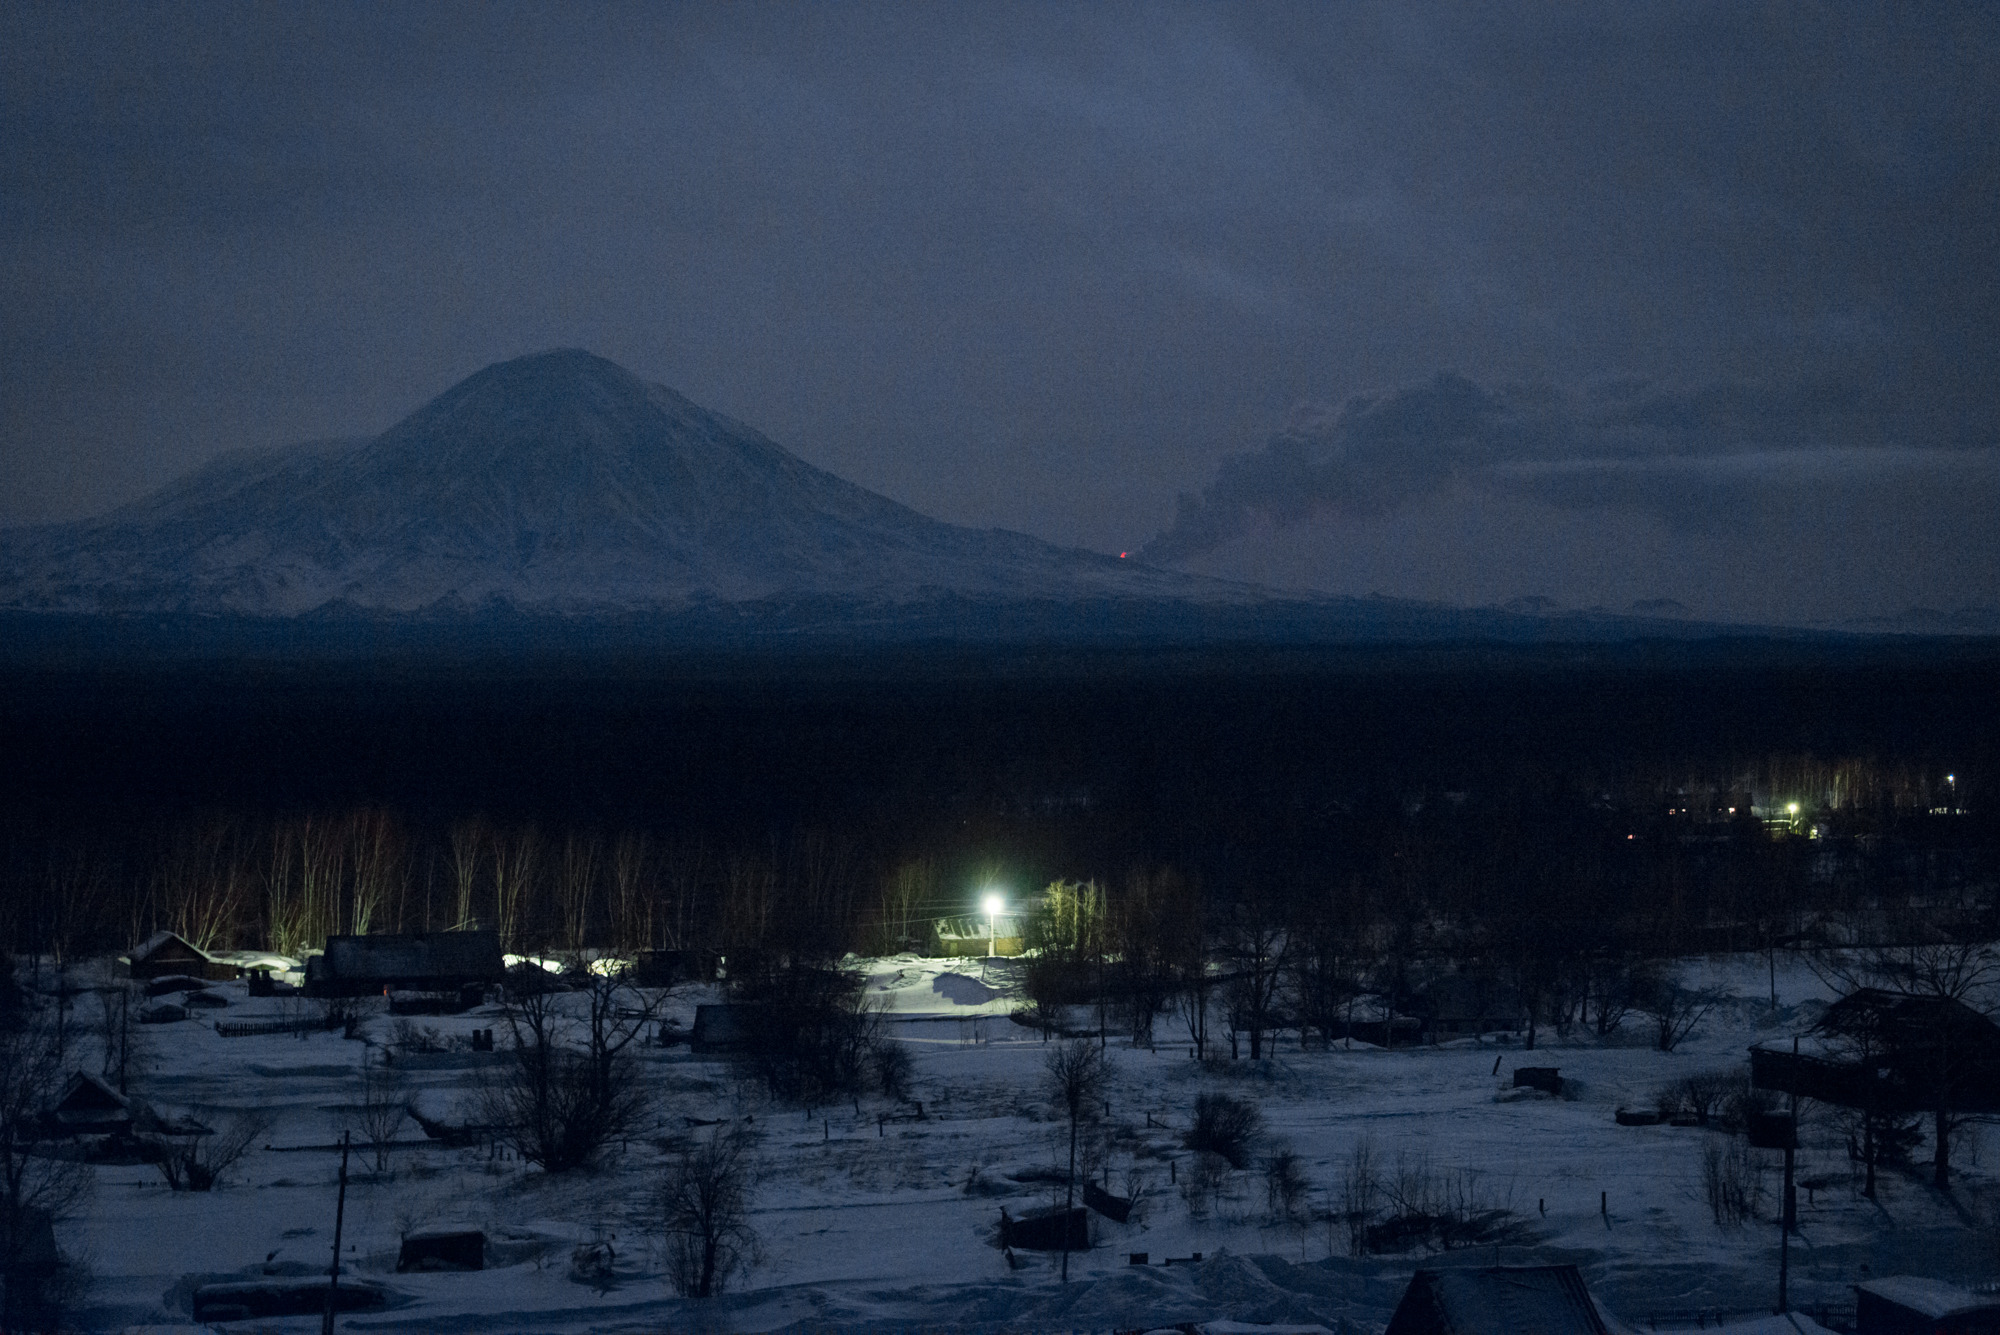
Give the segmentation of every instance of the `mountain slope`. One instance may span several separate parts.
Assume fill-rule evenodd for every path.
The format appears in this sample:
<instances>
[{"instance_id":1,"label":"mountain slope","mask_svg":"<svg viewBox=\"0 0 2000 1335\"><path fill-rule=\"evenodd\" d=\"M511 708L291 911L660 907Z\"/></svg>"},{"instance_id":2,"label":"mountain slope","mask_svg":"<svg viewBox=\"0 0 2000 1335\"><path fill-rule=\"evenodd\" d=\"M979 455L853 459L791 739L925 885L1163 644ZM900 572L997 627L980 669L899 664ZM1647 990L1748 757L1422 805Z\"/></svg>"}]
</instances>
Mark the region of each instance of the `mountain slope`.
<instances>
[{"instance_id":1,"label":"mountain slope","mask_svg":"<svg viewBox=\"0 0 2000 1335\"><path fill-rule=\"evenodd\" d=\"M982 598L1256 601L1254 590L1055 546L1016 533L949 526L802 462L757 432L585 352L564 350L494 365L470 377L376 438L227 456L141 500L94 520L0 532L0 608L83 613L125 611L292 615L333 605L395 613L500 606L559 613L626 612L799 596L894 604L954 595Z\"/></svg>"}]
</instances>

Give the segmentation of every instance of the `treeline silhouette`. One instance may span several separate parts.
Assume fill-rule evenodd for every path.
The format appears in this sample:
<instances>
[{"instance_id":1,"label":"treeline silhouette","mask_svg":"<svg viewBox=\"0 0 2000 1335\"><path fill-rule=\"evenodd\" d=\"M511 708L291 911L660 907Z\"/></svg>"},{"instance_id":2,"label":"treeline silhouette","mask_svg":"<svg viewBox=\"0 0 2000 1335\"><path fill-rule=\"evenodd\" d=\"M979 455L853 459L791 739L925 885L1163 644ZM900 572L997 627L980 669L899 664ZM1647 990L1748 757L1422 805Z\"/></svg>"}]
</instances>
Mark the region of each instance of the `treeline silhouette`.
<instances>
[{"instance_id":1,"label":"treeline silhouette","mask_svg":"<svg viewBox=\"0 0 2000 1335\"><path fill-rule=\"evenodd\" d=\"M1919 906L1967 931L1989 931L1999 838L1981 791L1997 747L1986 668L1712 671L1139 671L1005 676L889 665L821 674L732 668L498 679L236 667L205 672L17 674L0 681L0 722L12 761L0 798L0 942L13 951L64 956L123 948L162 927L207 947L310 951L330 933L491 926L522 953L658 948L815 958L926 947L933 919L972 912L988 884L1019 901L1052 882L1089 884L1126 992L1165 994L1143 961L1199 948L1264 979L1263 954L1316 951L1326 1007L1360 966L1393 974L1428 961L1495 959L1553 1016L1592 960L1754 947ZM1313 1008L1291 981L1287 1011Z\"/></svg>"}]
</instances>

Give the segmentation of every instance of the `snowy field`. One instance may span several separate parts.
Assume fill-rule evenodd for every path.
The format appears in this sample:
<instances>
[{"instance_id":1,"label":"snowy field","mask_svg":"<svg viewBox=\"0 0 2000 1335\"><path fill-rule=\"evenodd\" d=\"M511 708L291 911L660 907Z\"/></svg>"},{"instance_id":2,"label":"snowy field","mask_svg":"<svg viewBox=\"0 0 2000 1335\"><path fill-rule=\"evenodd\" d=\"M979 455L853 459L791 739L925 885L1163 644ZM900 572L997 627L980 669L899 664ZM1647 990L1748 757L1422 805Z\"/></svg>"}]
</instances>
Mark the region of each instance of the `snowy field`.
<instances>
[{"instance_id":1,"label":"snowy field","mask_svg":"<svg viewBox=\"0 0 2000 1335\"><path fill-rule=\"evenodd\" d=\"M882 1123L879 1097L812 1116L771 1102L726 1062L656 1045L639 1052L640 1075L655 1093L653 1126L588 1173L555 1178L486 1150L442 1150L407 1123L386 1174L357 1152L346 1212L347 1267L398 1296L389 1310L341 1317L344 1331L1113 1330L1220 1321L1379 1331L1416 1264L1576 1262L1602 1305L1633 1329L1678 1329L1770 1312L1777 1272L1777 1154L1771 1154L1762 1217L1737 1229L1715 1224L1701 1189L1703 1129L1616 1126L1616 1107L1649 1107L1657 1087L1690 1073L1743 1063L1748 1045L1802 1028L1827 994L1808 970L1780 965L1775 1013L1762 958L1690 962L1686 979L1730 994L1677 1053L1651 1051L1637 1015L1610 1041L1546 1034L1532 1055L1503 1037L1404 1051L1301 1051L1290 1034L1267 1061L1197 1065L1164 1018L1152 1052L1113 1037L1106 1166L1112 1191L1141 1198L1129 1224L1091 1217L1096 1241L1061 1282L1054 1258L1028 1252L1016 1269L993 1242L1001 1206L1018 1214L1051 1201L1046 1171L1066 1154L1065 1126L1047 1105L1039 1036L1014 1024L1007 966L902 957L868 962L870 994L886 1007L890 1032L912 1052L923 1119ZM92 1331L186 1322L197 1283L324 1269L330 1252L338 1155L325 1150L354 1119L365 1052L392 1039L392 1019L372 1017L362 1043L331 1034L221 1038L212 1021L276 1017L283 1005L223 983L229 1009L144 1031L143 1073L132 1089L159 1110L217 1118L254 1108L275 1116L271 1132L216 1192L173 1194L152 1167L100 1167L86 1214L61 1232L95 1274L78 1322ZM1236 1172L1208 1217L1193 1219L1174 1182L1192 1161L1179 1142L1197 1094L1213 1089L1256 1101L1271 1137L1302 1155L1317 1210L1330 1204L1355 1143L1365 1139L1386 1172L1425 1160L1519 1222L1509 1246L1352 1260L1343 1227L1269 1225L1261 1172ZM1877 1203L1860 1198L1840 1128L1825 1114L1808 1119L1799 1167L1802 1235L1791 1249L1794 1304L1851 1306L1851 1282L1900 1271L1976 1283L1996 1278L1995 1174L1968 1138L1955 1198L1936 1195L1917 1172L1886 1171ZM665 1279L650 1212L670 1146L690 1136L690 1119L739 1119L754 1138L758 1180L752 1204L763 1256L731 1294L703 1303L678 1300ZM469 1116L481 1071L506 1055L453 1052L396 1058L427 1114ZM403 1232L455 1225L484 1229L495 1267L474 1273L395 1274ZM572 1249L595 1239L615 1249L616 1275L606 1284L571 1279ZM1515 1065L1558 1065L1566 1087L1561 1098L1510 1089ZM496 1007L458 1017L414 1020L452 1034L505 1025ZM230 1329L316 1330L318 1318L231 1323ZM670 1004L684 1025L708 993L684 989Z\"/></svg>"}]
</instances>

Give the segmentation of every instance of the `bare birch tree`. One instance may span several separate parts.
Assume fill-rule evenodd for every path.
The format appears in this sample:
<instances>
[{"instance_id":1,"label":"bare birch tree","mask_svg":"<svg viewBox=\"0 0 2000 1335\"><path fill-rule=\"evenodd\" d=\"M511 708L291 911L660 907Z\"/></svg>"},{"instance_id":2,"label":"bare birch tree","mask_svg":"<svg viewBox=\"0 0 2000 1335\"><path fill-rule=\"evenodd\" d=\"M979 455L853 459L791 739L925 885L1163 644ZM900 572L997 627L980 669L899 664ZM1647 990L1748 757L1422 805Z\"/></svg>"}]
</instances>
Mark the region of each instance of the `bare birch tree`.
<instances>
[{"instance_id":1,"label":"bare birch tree","mask_svg":"<svg viewBox=\"0 0 2000 1335\"><path fill-rule=\"evenodd\" d=\"M653 915L656 899L654 892L654 850L649 836L641 831L626 830L620 833L610 849L609 866L611 945L625 955L654 945Z\"/></svg>"},{"instance_id":2,"label":"bare birch tree","mask_svg":"<svg viewBox=\"0 0 2000 1335\"><path fill-rule=\"evenodd\" d=\"M154 877L155 918L199 949L219 948L235 932L251 903L252 876L239 826L227 817L209 817L176 831Z\"/></svg>"},{"instance_id":3,"label":"bare birch tree","mask_svg":"<svg viewBox=\"0 0 2000 1335\"><path fill-rule=\"evenodd\" d=\"M350 813L343 823L342 838L350 851L346 860L351 872L346 919L348 932L355 935L367 934L406 886L406 850L400 830L388 812L378 809L363 809Z\"/></svg>"},{"instance_id":4,"label":"bare birch tree","mask_svg":"<svg viewBox=\"0 0 2000 1335\"><path fill-rule=\"evenodd\" d=\"M587 943L589 933L592 903L601 857L601 838L595 831L578 831L573 829L566 832L555 866L555 886L562 919L562 942L565 950L573 957L579 958Z\"/></svg>"},{"instance_id":5,"label":"bare birch tree","mask_svg":"<svg viewBox=\"0 0 2000 1335\"><path fill-rule=\"evenodd\" d=\"M489 833L482 818L476 816L454 824L449 831L449 858L454 896L453 930L469 929L476 917L475 898L481 869L488 859Z\"/></svg>"},{"instance_id":6,"label":"bare birch tree","mask_svg":"<svg viewBox=\"0 0 2000 1335\"><path fill-rule=\"evenodd\" d=\"M542 837L537 827L531 823L516 830L498 830L492 835L490 861L496 926L503 947L516 948L521 944L526 909L540 875L542 856Z\"/></svg>"}]
</instances>

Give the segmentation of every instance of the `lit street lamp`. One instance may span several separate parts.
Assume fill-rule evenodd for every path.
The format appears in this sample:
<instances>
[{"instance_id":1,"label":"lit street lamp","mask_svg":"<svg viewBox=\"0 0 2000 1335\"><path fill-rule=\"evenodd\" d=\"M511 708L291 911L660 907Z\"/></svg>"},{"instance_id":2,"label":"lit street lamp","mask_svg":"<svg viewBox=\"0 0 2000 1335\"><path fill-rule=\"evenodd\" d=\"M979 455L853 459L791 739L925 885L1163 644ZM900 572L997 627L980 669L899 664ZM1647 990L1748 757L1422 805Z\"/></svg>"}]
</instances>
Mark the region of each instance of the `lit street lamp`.
<instances>
[{"instance_id":1,"label":"lit street lamp","mask_svg":"<svg viewBox=\"0 0 2000 1335\"><path fill-rule=\"evenodd\" d=\"M997 917L1004 909L1004 901L999 893L989 891L983 896L982 907L988 920L989 936L988 958L995 956L996 925Z\"/></svg>"}]
</instances>

